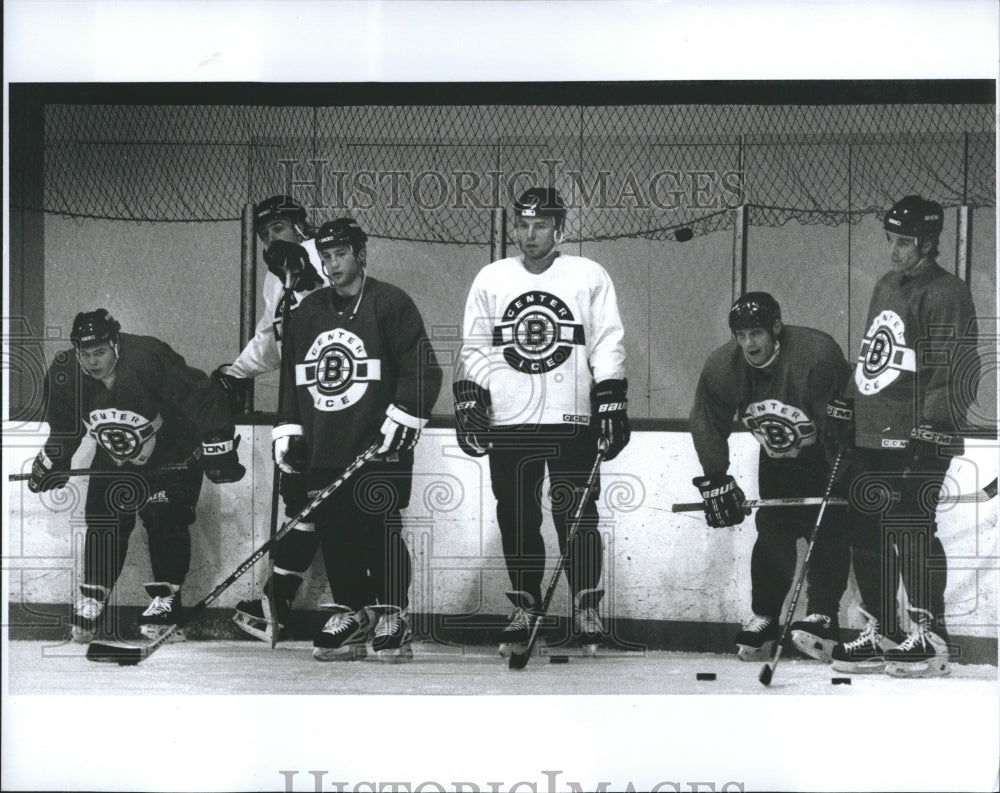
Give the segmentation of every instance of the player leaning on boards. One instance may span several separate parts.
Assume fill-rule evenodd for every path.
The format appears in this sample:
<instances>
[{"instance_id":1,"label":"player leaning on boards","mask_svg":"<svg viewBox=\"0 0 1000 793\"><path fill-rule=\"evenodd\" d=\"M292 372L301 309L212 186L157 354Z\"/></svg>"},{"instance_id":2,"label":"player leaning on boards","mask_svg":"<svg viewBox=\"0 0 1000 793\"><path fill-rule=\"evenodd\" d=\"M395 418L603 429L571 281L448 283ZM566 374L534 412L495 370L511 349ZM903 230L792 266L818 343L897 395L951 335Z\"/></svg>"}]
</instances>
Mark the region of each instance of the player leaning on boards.
<instances>
[{"instance_id":1,"label":"player leaning on boards","mask_svg":"<svg viewBox=\"0 0 1000 793\"><path fill-rule=\"evenodd\" d=\"M238 460L237 445L223 390L201 371L190 367L165 343L151 337L120 333L120 324L104 309L77 314L70 333L73 349L58 353L46 375L46 419L51 433L34 463L29 488L36 493L66 486L71 459L86 434L97 440L85 505L86 530L81 598L75 604L71 630L73 642L89 643L100 629L108 598L122 570L137 516L145 526L154 581L145 587L152 600L140 619L140 631L152 640L181 619L181 587L189 570L191 550L189 527L194 520L203 474L216 483L238 482L246 472ZM158 467L194 460L200 450L200 462L183 471L155 472Z\"/></svg>"},{"instance_id":2,"label":"player leaning on boards","mask_svg":"<svg viewBox=\"0 0 1000 793\"><path fill-rule=\"evenodd\" d=\"M327 284L314 241L315 230L308 222L305 208L286 195L275 195L261 202L254 207L254 230L264 247L263 257L268 267L263 286L264 311L253 336L233 364L218 367L213 374L230 395L232 408L237 414L245 408L248 389L248 380L278 369L281 359L281 325L284 312L286 274L291 270L293 278L287 311L295 311L306 294ZM307 519L276 544L271 556L274 574L264 585L279 613L272 616L268 598L258 598L239 602L234 617L236 624L252 636L267 641L286 623L292 602L318 549L314 523ZM296 515L308 502L302 476L281 472L279 486L287 518Z\"/></svg>"},{"instance_id":3,"label":"player leaning on boards","mask_svg":"<svg viewBox=\"0 0 1000 793\"><path fill-rule=\"evenodd\" d=\"M833 648L833 667L843 672L885 672L898 677L929 677L949 674L948 636L945 627L946 553L936 533L936 498L952 458L965 450L959 433L973 399L979 370L976 315L968 285L937 265L938 239L943 227L943 208L938 203L910 194L893 205L883 217L890 269L875 285L853 379L845 395L835 406L830 428L850 457L844 480L850 483L848 517L852 559L866 625L857 640ZM901 576L908 599L912 630L901 643L896 611L896 590ZM887 503L871 508L880 491L890 493Z\"/></svg>"},{"instance_id":4,"label":"player leaning on boards","mask_svg":"<svg viewBox=\"0 0 1000 793\"><path fill-rule=\"evenodd\" d=\"M334 600L332 615L314 641L314 657L320 661L351 660L366 657L369 638L374 652L386 662L412 659L407 612L412 560L402 534L401 510L408 506L412 482L413 450L439 392L442 375L419 312L411 298L399 288L367 275L367 235L353 219L343 218L323 224L315 240L330 286L315 291L302 301L286 340L281 409L272 435L275 460L283 472L303 474L309 494L329 484L374 441L381 439L379 455L315 511L314 519Z\"/></svg>"},{"instance_id":5,"label":"player leaning on boards","mask_svg":"<svg viewBox=\"0 0 1000 793\"><path fill-rule=\"evenodd\" d=\"M826 333L810 328L783 324L779 304L767 292L749 292L732 304L728 323L734 338L711 353L701 373L690 418L693 441L705 475L692 480L703 497L707 522L715 528L742 524L746 513L743 492L728 471L730 462L728 440L735 415L751 432L760 445L758 479L761 498L807 497L824 494L830 475L829 459L818 436L830 400L843 392L851 370L837 342ZM756 514L757 533L750 564L753 614L735 638L740 659L751 661L770 657L779 634L780 612L795 575L798 538L808 538L816 520L816 507L763 507ZM841 531L835 527L818 531L808 571L808 617L789 626L794 642L802 651L826 661L839 636L838 611L849 573L849 552Z\"/></svg>"},{"instance_id":6,"label":"player leaning on boards","mask_svg":"<svg viewBox=\"0 0 1000 793\"><path fill-rule=\"evenodd\" d=\"M501 654L506 655L527 641L540 603L546 553L542 536L541 483L548 466L554 522L561 548L565 542L568 520L582 492L602 437L610 444L604 459L613 460L629 442L624 334L613 283L603 267L590 259L560 252L557 247L565 232L566 208L555 188L535 188L526 191L514 204L516 242L524 254L487 264L475 278L466 301L459 378L453 385L458 440L463 450L474 457L488 455L503 550L513 591L507 593L515 607L510 623L501 633ZM596 505L599 483L583 511L578 532L572 537L567 577L573 602L574 632L591 651L601 640L604 630L598 612L603 555Z\"/></svg>"}]
</instances>

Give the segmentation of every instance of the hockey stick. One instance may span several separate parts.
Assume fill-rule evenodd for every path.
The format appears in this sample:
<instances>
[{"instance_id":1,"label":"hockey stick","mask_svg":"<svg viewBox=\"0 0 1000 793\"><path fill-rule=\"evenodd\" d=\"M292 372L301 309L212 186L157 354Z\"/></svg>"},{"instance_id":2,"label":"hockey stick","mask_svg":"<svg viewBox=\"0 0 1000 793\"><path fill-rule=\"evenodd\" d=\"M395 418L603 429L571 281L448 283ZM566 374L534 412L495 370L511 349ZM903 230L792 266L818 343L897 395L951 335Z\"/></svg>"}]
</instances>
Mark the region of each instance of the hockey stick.
<instances>
[{"instance_id":1,"label":"hockey stick","mask_svg":"<svg viewBox=\"0 0 1000 793\"><path fill-rule=\"evenodd\" d=\"M88 660L98 662L115 662L121 666L138 664L166 642L170 636L187 625L213 602L240 577L268 552L275 543L290 532L369 460L375 456L381 444L379 439L358 456L337 479L322 489L302 511L285 523L278 531L259 547L226 578L199 602L190 608L178 623L172 625L156 639L141 647L93 642L89 645L86 655Z\"/></svg>"},{"instance_id":2,"label":"hockey stick","mask_svg":"<svg viewBox=\"0 0 1000 793\"><path fill-rule=\"evenodd\" d=\"M781 656L782 646L790 627L808 569L811 556L818 534L823 516L832 491L843 454L841 450L837 456L831 468L829 478L816 521L810 535L808 544L801 569L798 576L792 598L786 614L785 621L777 643L773 660L764 664L759 676L759 681L765 686L769 686Z\"/></svg>"},{"instance_id":3,"label":"hockey stick","mask_svg":"<svg viewBox=\"0 0 1000 793\"><path fill-rule=\"evenodd\" d=\"M45 476L61 475L73 477L78 476L87 476L97 474L135 474L145 476L186 470L201 457L202 449L198 446L184 462L167 464L156 468L147 469L136 467L113 469L95 469L87 468L48 472ZM27 481L32 477L32 473L10 474L8 480L12 482L17 481Z\"/></svg>"},{"instance_id":4,"label":"hockey stick","mask_svg":"<svg viewBox=\"0 0 1000 793\"><path fill-rule=\"evenodd\" d=\"M601 463L610 446L602 437L598 444L598 449L580 501L567 527L564 549L556 566L553 571L539 610L534 619L528 641L523 652L512 651L508 661L509 669L520 670L525 668L537 642L540 626L547 613L555 592L561 572L569 565L571 545L571 541L582 519L583 511L595 487Z\"/></svg>"},{"instance_id":5,"label":"hockey stick","mask_svg":"<svg viewBox=\"0 0 1000 793\"><path fill-rule=\"evenodd\" d=\"M819 497L797 498L749 499L743 502L743 507L754 508L767 507L810 506L822 504L824 499ZM939 504L980 503L988 501L997 496L997 478L977 492L943 497L938 501ZM700 511L704 509L704 502L686 502L673 504L670 510L675 513ZM827 502L827 506L844 506L849 503L846 499L838 498L830 498Z\"/></svg>"}]
</instances>

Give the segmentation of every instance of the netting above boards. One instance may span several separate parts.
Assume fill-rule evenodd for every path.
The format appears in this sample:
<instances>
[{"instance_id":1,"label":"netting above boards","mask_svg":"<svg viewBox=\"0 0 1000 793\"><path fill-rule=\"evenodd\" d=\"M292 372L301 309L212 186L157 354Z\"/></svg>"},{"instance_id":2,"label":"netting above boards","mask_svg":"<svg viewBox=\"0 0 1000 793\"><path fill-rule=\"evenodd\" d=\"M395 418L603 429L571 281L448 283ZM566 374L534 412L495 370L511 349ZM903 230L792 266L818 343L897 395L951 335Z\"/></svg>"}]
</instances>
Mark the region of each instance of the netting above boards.
<instances>
[{"instance_id":1,"label":"netting above boards","mask_svg":"<svg viewBox=\"0 0 1000 793\"><path fill-rule=\"evenodd\" d=\"M748 204L752 225L781 225L791 220L835 226L881 210L905 194L918 193L947 205L994 206L996 179L994 106L982 104L803 105L455 106L360 106L334 107L79 105L46 105L43 207L30 207L72 217L161 222L238 220L245 203L288 191L321 220L349 213L359 218L373 237L457 244L488 244L491 210L532 184L556 184L570 203L569 238L583 241L635 237L670 240L680 227L701 234L732 226L734 205Z\"/></svg>"}]
</instances>

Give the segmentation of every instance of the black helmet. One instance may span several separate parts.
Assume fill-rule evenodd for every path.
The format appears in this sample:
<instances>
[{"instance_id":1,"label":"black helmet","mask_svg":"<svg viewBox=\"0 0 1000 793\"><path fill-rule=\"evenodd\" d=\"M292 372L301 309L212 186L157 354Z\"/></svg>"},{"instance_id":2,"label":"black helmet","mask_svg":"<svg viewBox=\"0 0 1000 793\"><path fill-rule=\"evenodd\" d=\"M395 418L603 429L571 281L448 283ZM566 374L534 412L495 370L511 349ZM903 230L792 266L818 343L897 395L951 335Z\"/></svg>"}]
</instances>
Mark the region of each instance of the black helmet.
<instances>
[{"instance_id":1,"label":"black helmet","mask_svg":"<svg viewBox=\"0 0 1000 793\"><path fill-rule=\"evenodd\" d=\"M523 193L513 204L515 215L519 217L552 217L555 222L556 228L562 230L567 212L566 207L559 192L553 187L532 187Z\"/></svg>"},{"instance_id":2,"label":"black helmet","mask_svg":"<svg viewBox=\"0 0 1000 793\"><path fill-rule=\"evenodd\" d=\"M77 314L74 320L71 332L71 341L77 349L84 347L107 342L117 345L119 343L120 323L105 309L101 308L91 312L81 312Z\"/></svg>"},{"instance_id":3,"label":"black helmet","mask_svg":"<svg viewBox=\"0 0 1000 793\"><path fill-rule=\"evenodd\" d=\"M897 202L885 213L883 220L883 227L887 231L920 240L937 240L943 228L943 208L938 202L924 199L918 195L908 195Z\"/></svg>"},{"instance_id":4,"label":"black helmet","mask_svg":"<svg viewBox=\"0 0 1000 793\"><path fill-rule=\"evenodd\" d=\"M315 238L316 250L321 250L350 243L355 256L365 244L368 238L355 219L345 217L324 223L320 228Z\"/></svg>"},{"instance_id":5,"label":"black helmet","mask_svg":"<svg viewBox=\"0 0 1000 793\"><path fill-rule=\"evenodd\" d=\"M254 229L258 234L265 225L277 219L284 219L297 226L304 226L306 219L306 212L303 206L299 204L291 197L287 195L277 195L269 198L256 205L254 211Z\"/></svg>"},{"instance_id":6,"label":"black helmet","mask_svg":"<svg viewBox=\"0 0 1000 793\"><path fill-rule=\"evenodd\" d=\"M774 321L782 319L779 304L768 292L748 292L735 301L729 313L729 329L734 333L739 330L762 328L770 332L774 326Z\"/></svg>"}]
</instances>

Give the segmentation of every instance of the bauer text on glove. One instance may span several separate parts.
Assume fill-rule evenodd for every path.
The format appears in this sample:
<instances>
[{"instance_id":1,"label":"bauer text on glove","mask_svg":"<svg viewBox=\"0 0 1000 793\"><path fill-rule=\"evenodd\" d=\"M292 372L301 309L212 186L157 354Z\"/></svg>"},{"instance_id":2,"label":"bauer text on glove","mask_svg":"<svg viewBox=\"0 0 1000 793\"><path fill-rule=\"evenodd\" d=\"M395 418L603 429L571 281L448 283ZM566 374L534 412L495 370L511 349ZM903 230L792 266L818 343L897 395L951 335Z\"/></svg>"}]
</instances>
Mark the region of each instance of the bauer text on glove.
<instances>
[{"instance_id":1,"label":"bauer text on glove","mask_svg":"<svg viewBox=\"0 0 1000 793\"><path fill-rule=\"evenodd\" d=\"M744 506L745 495L732 476L716 473L694 478L692 482L698 489L703 499L706 518L709 525L716 528L722 528L741 524L750 510Z\"/></svg>"},{"instance_id":2,"label":"bauer text on glove","mask_svg":"<svg viewBox=\"0 0 1000 793\"><path fill-rule=\"evenodd\" d=\"M628 445L630 438L630 425L627 413L627 379L609 379L597 383L594 387L592 397L592 426L596 429L598 437L604 440L607 448L604 459L612 460Z\"/></svg>"}]
</instances>

